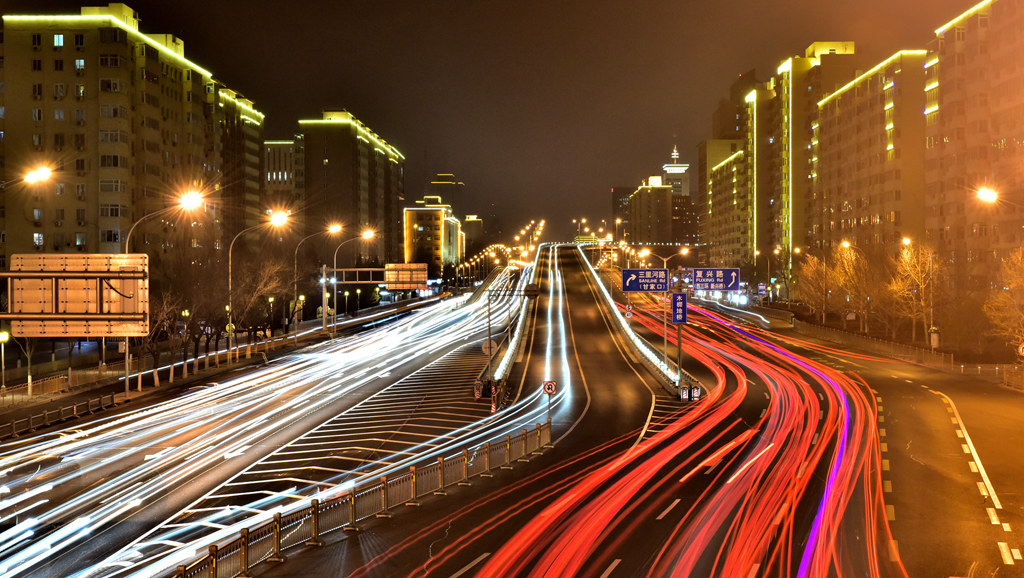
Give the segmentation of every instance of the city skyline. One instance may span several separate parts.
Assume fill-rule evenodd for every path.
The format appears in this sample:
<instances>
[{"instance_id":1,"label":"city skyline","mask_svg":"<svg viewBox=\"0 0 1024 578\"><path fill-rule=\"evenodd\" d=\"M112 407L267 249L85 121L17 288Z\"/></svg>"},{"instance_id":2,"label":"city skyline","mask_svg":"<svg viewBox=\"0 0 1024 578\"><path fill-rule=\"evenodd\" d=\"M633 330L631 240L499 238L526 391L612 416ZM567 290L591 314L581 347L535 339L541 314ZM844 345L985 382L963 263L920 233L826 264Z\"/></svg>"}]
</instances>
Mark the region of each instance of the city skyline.
<instances>
[{"instance_id":1,"label":"city skyline","mask_svg":"<svg viewBox=\"0 0 1024 578\"><path fill-rule=\"evenodd\" d=\"M709 114L737 74L754 68L765 72L817 39L856 41L858 53L876 61L898 49L924 47L935 27L970 7L970 3L946 0L931 4L927 17L919 15L920 3L872 3L828 8L808 2L789 7L787 17L770 27L763 24L776 19L779 11L753 3L695 12L675 3L649 2L639 11L614 2L589 3L585 14L572 6L502 7L453 3L440 10L428 5L313 5L303 12L274 10L268 2L246 4L246 26L231 25L238 13L229 3L206 6L184 2L168 5L142 1L128 3L140 15L142 32L174 34L184 42L187 54L266 112L266 139L291 139L298 119L316 117L324 108L345 108L374 127L407 156L406 189L415 197L435 172L455 172L467 185L467 212L503 216L502 221L519 222L529 212L557 215L585 203L595 203L595 212L605 213L608 186L636 185L656 170L666 151L678 144L682 162L696 163L696 144L708 136ZM14 0L5 4L5 13L78 13L81 6L101 3ZM276 38L272 46L259 46L258 38ZM308 30L293 39L284 28ZM552 219L555 235L568 227ZM567 115L564 103L574 104Z\"/></svg>"}]
</instances>

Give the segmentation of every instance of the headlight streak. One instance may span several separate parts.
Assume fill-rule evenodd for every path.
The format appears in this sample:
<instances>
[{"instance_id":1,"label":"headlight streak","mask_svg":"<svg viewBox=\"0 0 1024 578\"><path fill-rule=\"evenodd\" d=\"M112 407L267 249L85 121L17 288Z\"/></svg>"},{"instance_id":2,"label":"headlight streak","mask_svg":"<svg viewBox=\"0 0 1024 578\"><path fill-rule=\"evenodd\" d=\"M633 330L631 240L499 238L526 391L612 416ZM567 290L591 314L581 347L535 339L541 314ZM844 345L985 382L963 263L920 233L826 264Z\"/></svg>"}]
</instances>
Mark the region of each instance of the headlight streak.
<instances>
[{"instance_id":1,"label":"headlight streak","mask_svg":"<svg viewBox=\"0 0 1024 578\"><path fill-rule=\"evenodd\" d=\"M438 331L443 331L446 339L457 340L479 331L486 326L486 303L476 303L462 311L454 311L451 315L460 316L466 320L462 324L463 328L452 332L452 322L443 319L431 324L421 324L414 339L403 338L403 345L407 346L404 353L396 353L393 363L406 362L410 357L426 353L432 353L443 348L443 344L439 344L436 335L430 335ZM506 411L490 421L491 427L496 423L506 423L502 426L512 432L511 419L521 419L525 414L522 404L513 411ZM493 433L489 434L480 426L480 431L467 433L460 438L455 439L458 444L475 438L489 439ZM147 563L157 560L154 564L147 566L151 568L162 567L168 560L158 561L159 556L147 558ZM115 557L104 562L104 567L112 567L120 565L120 560ZM200 544L210 543L205 535L202 540L189 542L187 548L193 548ZM537 416L541 412L537 409L529 409L526 414ZM353 387L352 380L354 373L346 376L350 386L345 389ZM499 315L507 315L507 309L499 308ZM377 374L373 374L364 378L368 380L377 378ZM139 568L134 570L146 575L147 570ZM532 401L536 402L539 398L539 394L531 396ZM414 347L422 345L410 353L409 347ZM330 484L317 481L317 485L322 486ZM376 364L381 367L389 365L385 362ZM438 452L443 452L444 448L433 448ZM431 444L427 442L423 447L427 447ZM540 403L533 403L536 408ZM496 315L493 308L492 316ZM404 330L409 330L407 324ZM161 542L157 540L151 543ZM400 326L399 331L403 330Z\"/></svg>"},{"instance_id":2,"label":"headlight streak","mask_svg":"<svg viewBox=\"0 0 1024 578\"><path fill-rule=\"evenodd\" d=\"M9 470L43 453L65 457L63 463L74 459L80 469L56 480L67 481L118 461L138 459L136 464L93 488L70 499L64 499L51 510L43 510L50 500L35 501L28 507L45 526L60 524L62 517L74 512L89 513L78 519L92 519L83 532L94 530L125 511L156 498L207 467L212 459L224 460L224 456L252 444L254 439L310 411L311 401L321 406L358 386L357 366L387 351L390 369L445 346L437 333L456 339L468 338L486 326L486 309L478 305L460 308L461 300L449 300L445 305L402 317L394 326L384 327L289 356L262 370L224 381L219 387L202 389L154 407L98 419L87 428L79 427L19 440L0 456L0 469ZM272 420L262 413L267 406L286 396L295 396L293 411L276 410ZM22 501L28 499L22 485L31 483L35 474L4 483ZM200 439L185 444L170 442L185 431L205 429L207 433ZM24 548L14 552L0 543L0 563L11 565ZM82 536L72 532L64 541L52 540L53 548L66 548ZM415 336L413 349L391 336L398 333ZM308 381L315 379L332 379L329 387L308 388ZM386 373L381 366L365 380L375 379ZM32 531L7 536L23 541ZM350 374L344 377L345 387L337 376L341 368ZM51 469L43 468L37 475L44 475ZM17 563L30 560L21 555ZM142 484L132 482L144 477ZM32 536L34 543L43 539ZM112 568L123 562L114 561Z\"/></svg>"}]
</instances>

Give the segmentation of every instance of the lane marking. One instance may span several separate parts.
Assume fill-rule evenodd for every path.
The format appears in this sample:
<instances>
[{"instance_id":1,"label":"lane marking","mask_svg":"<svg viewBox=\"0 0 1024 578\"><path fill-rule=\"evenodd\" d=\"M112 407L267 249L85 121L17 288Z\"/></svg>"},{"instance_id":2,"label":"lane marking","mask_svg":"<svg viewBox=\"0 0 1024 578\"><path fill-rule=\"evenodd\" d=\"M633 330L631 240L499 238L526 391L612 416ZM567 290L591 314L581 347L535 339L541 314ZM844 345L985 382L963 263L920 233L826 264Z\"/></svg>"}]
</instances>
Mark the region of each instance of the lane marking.
<instances>
[{"instance_id":1,"label":"lane marking","mask_svg":"<svg viewBox=\"0 0 1024 578\"><path fill-rule=\"evenodd\" d=\"M656 517L656 520L660 520L664 518L680 501L680 499L675 499L660 515Z\"/></svg>"},{"instance_id":2,"label":"lane marking","mask_svg":"<svg viewBox=\"0 0 1024 578\"><path fill-rule=\"evenodd\" d=\"M748 574L747 578L754 578L758 575L757 573L759 569L759 563L755 563L751 568L750 572Z\"/></svg>"},{"instance_id":3,"label":"lane marking","mask_svg":"<svg viewBox=\"0 0 1024 578\"><path fill-rule=\"evenodd\" d=\"M1016 560L1022 560L1022 558L1020 550L1015 548L1011 550L1012 557Z\"/></svg>"},{"instance_id":4,"label":"lane marking","mask_svg":"<svg viewBox=\"0 0 1024 578\"><path fill-rule=\"evenodd\" d=\"M880 423L884 423L885 419L883 415L878 415L878 422Z\"/></svg>"},{"instance_id":5,"label":"lane marking","mask_svg":"<svg viewBox=\"0 0 1024 578\"><path fill-rule=\"evenodd\" d=\"M890 464L888 459L882 459L881 462L882 471L890 471Z\"/></svg>"},{"instance_id":6,"label":"lane marking","mask_svg":"<svg viewBox=\"0 0 1024 578\"><path fill-rule=\"evenodd\" d=\"M605 571L601 574L600 578L607 578L618 565L621 561L621 559L615 559Z\"/></svg>"},{"instance_id":7,"label":"lane marking","mask_svg":"<svg viewBox=\"0 0 1024 578\"><path fill-rule=\"evenodd\" d=\"M898 540L889 540L889 562L895 562L899 560L898 544Z\"/></svg>"},{"instance_id":8,"label":"lane marking","mask_svg":"<svg viewBox=\"0 0 1024 578\"><path fill-rule=\"evenodd\" d=\"M999 519L995 509L990 507L991 508L986 508L987 513L990 519L990 522L994 525L1000 525Z\"/></svg>"},{"instance_id":9,"label":"lane marking","mask_svg":"<svg viewBox=\"0 0 1024 578\"><path fill-rule=\"evenodd\" d=\"M963 453L968 454L971 452L970 447L965 444L961 444L963 452Z\"/></svg>"},{"instance_id":10,"label":"lane marking","mask_svg":"<svg viewBox=\"0 0 1024 578\"><path fill-rule=\"evenodd\" d=\"M984 497L989 497L989 495L986 487L984 483L982 482L977 482L977 484L980 494Z\"/></svg>"},{"instance_id":11,"label":"lane marking","mask_svg":"<svg viewBox=\"0 0 1024 578\"><path fill-rule=\"evenodd\" d=\"M956 418L954 417L953 417L949 419L951 419L951 423L953 423L955 425L959 424L958 423Z\"/></svg>"},{"instance_id":12,"label":"lane marking","mask_svg":"<svg viewBox=\"0 0 1024 578\"><path fill-rule=\"evenodd\" d=\"M963 434L962 430L957 429L956 432L957 437L961 439L963 439Z\"/></svg>"},{"instance_id":13,"label":"lane marking","mask_svg":"<svg viewBox=\"0 0 1024 578\"><path fill-rule=\"evenodd\" d=\"M884 428L879 428L879 434L882 438L886 437L886 429Z\"/></svg>"},{"instance_id":14,"label":"lane marking","mask_svg":"<svg viewBox=\"0 0 1024 578\"><path fill-rule=\"evenodd\" d=\"M980 474L996 509L1002 509L1001 503L998 498L985 469L979 457L968 432L955 405L950 398L943 393L936 392L941 396L953 407L954 417L954 422L959 424L959 428L963 431L965 441L970 450L970 452L979 469Z\"/></svg>"},{"instance_id":15,"label":"lane marking","mask_svg":"<svg viewBox=\"0 0 1024 578\"><path fill-rule=\"evenodd\" d=\"M972 461L969 462L969 467L973 473L978 473L978 468L976 463Z\"/></svg>"},{"instance_id":16,"label":"lane marking","mask_svg":"<svg viewBox=\"0 0 1024 578\"><path fill-rule=\"evenodd\" d=\"M877 407L878 414L884 412L884 408L882 404L878 404Z\"/></svg>"},{"instance_id":17,"label":"lane marking","mask_svg":"<svg viewBox=\"0 0 1024 578\"><path fill-rule=\"evenodd\" d=\"M888 449L887 444L886 442L881 442L880 446L881 452L886 453L887 453Z\"/></svg>"},{"instance_id":18,"label":"lane marking","mask_svg":"<svg viewBox=\"0 0 1024 578\"><path fill-rule=\"evenodd\" d=\"M883 492L888 493L892 493L892 485L891 481L887 480L883 480Z\"/></svg>"},{"instance_id":19,"label":"lane marking","mask_svg":"<svg viewBox=\"0 0 1024 578\"><path fill-rule=\"evenodd\" d=\"M1005 533L1006 532L1011 532L1011 528L1009 523L1004 523L1006 522L1002 523L1002 527Z\"/></svg>"},{"instance_id":20,"label":"lane marking","mask_svg":"<svg viewBox=\"0 0 1024 578\"><path fill-rule=\"evenodd\" d=\"M895 521L895 515L894 506L892 505L886 505L886 509L887 517L888 521Z\"/></svg>"},{"instance_id":21,"label":"lane marking","mask_svg":"<svg viewBox=\"0 0 1024 578\"><path fill-rule=\"evenodd\" d=\"M1010 565L1014 565L1014 560L1012 554L1008 545L1006 542L997 542L1004 564Z\"/></svg>"},{"instance_id":22,"label":"lane marking","mask_svg":"<svg viewBox=\"0 0 1024 578\"><path fill-rule=\"evenodd\" d=\"M481 555L469 564L451 576L451 578L457 578L462 575L469 571L490 555L490 553L488 552Z\"/></svg>"}]
</instances>

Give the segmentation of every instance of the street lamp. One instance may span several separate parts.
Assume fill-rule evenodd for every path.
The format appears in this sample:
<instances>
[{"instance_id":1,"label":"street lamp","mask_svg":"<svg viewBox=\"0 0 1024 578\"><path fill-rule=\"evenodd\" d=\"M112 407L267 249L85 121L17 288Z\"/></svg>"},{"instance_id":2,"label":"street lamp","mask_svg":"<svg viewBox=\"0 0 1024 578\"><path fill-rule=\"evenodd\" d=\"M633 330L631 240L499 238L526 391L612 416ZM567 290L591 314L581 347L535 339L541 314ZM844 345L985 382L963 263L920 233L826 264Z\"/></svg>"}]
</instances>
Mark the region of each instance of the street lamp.
<instances>
[{"instance_id":1,"label":"street lamp","mask_svg":"<svg viewBox=\"0 0 1024 578\"><path fill-rule=\"evenodd\" d=\"M344 293L346 306L346 316L350 316L350 312L349 299L350 291L346 290Z\"/></svg>"},{"instance_id":2,"label":"street lamp","mask_svg":"<svg viewBox=\"0 0 1024 578\"><path fill-rule=\"evenodd\" d=\"M0 331L0 391L6 393L5 380L5 345L9 340L11 334L7 331Z\"/></svg>"},{"instance_id":3,"label":"street lamp","mask_svg":"<svg viewBox=\"0 0 1024 578\"><path fill-rule=\"evenodd\" d=\"M198 191L190 190L182 194L178 199L178 203L169 207L145 215L139 219L131 226L125 239L124 254L128 254L130 247L130 239L133 232L138 225L147 219L177 210L190 212L201 206L204 198ZM129 338L126 334L124 338L125 360L125 395L127 399L129 391L129 377L130 361ZM45 177L40 175L39 178L44 180L49 177L49 169L46 169ZM139 373L139 381L138 386L140 392L141 390L141 373Z\"/></svg>"},{"instance_id":4,"label":"street lamp","mask_svg":"<svg viewBox=\"0 0 1024 578\"><path fill-rule=\"evenodd\" d=\"M268 297L268 301L270 309L268 327L268 339L272 337L272 327L274 318L273 315L273 306L275 298L272 296Z\"/></svg>"},{"instance_id":5,"label":"street lamp","mask_svg":"<svg viewBox=\"0 0 1024 578\"><path fill-rule=\"evenodd\" d=\"M4 182L0 182L0 188L23 182L27 184L31 185L47 181L52 177L52 170L47 166L43 165L27 172L24 176Z\"/></svg>"},{"instance_id":6,"label":"street lamp","mask_svg":"<svg viewBox=\"0 0 1024 578\"><path fill-rule=\"evenodd\" d=\"M357 288L356 291L357 301L356 308L356 312L357 314L360 306L361 292L361 288Z\"/></svg>"},{"instance_id":7,"label":"street lamp","mask_svg":"<svg viewBox=\"0 0 1024 578\"><path fill-rule=\"evenodd\" d=\"M375 237L375 231L371 229L366 229L358 236L343 241L336 247L333 258L333 265L334 275L337 276L337 258L339 250L347 243L358 240L369 241ZM336 326L337 320L337 310L336 303L337 291L336 282L333 292L334 292L335 307L334 318L334 323ZM347 304L346 302L346 314L348 313Z\"/></svg>"},{"instance_id":8,"label":"street lamp","mask_svg":"<svg viewBox=\"0 0 1024 578\"><path fill-rule=\"evenodd\" d=\"M325 230L316 232L304 237L297 243L294 254L293 275L295 302L297 308L299 304L298 295L298 288L297 265L299 249L304 241L316 236L323 234L338 234L342 229L341 224L332 224ZM297 310L291 314L295 318L296 328L296 332L298 328Z\"/></svg>"},{"instance_id":9,"label":"street lamp","mask_svg":"<svg viewBox=\"0 0 1024 578\"><path fill-rule=\"evenodd\" d=\"M275 228L279 228L285 225L288 220L288 213L278 211L271 214L267 221L244 229L236 234L229 245L228 274L228 300L227 311L228 323L226 328L228 332L228 345L229 361L233 350L231 343L234 330L232 319L233 314L232 307L232 258L233 246L237 239L246 233L259 228L270 226Z\"/></svg>"}]
</instances>

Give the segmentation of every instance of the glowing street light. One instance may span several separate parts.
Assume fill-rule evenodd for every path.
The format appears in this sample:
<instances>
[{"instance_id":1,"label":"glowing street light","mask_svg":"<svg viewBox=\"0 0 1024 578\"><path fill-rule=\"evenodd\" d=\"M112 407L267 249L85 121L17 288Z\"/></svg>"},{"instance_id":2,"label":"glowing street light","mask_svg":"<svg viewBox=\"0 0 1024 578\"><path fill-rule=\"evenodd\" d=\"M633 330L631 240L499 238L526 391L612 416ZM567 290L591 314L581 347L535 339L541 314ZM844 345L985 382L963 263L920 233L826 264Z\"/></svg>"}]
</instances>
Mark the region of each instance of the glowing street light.
<instances>
[{"instance_id":1,"label":"glowing street light","mask_svg":"<svg viewBox=\"0 0 1024 578\"><path fill-rule=\"evenodd\" d=\"M228 323L226 328L228 331L228 351L230 360L233 349L231 344L234 331L234 327L232 321L232 252L235 241L246 233L262 227L269 227L278 228L285 225L288 220L288 214L284 212L275 212L270 215L269 219L265 222L257 224L243 230L236 234L229 245L228 274L228 300L227 311Z\"/></svg>"},{"instance_id":2,"label":"glowing street light","mask_svg":"<svg viewBox=\"0 0 1024 578\"><path fill-rule=\"evenodd\" d=\"M993 204L999 200L998 192L988 187L982 187L977 190L977 195L978 199L986 203Z\"/></svg>"},{"instance_id":3,"label":"glowing street light","mask_svg":"<svg viewBox=\"0 0 1024 578\"><path fill-rule=\"evenodd\" d=\"M343 241L336 247L333 258L333 270L335 275L337 275L337 259L338 253L342 246L350 242L357 240L369 241L375 237L375 231L371 229L365 229L358 237L354 237ZM334 292L335 307L333 324L337 325L337 308L336 304L337 294L337 287L335 282L333 293ZM346 300L346 314L348 314L348 310L347 297Z\"/></svg>"},{"instance_id":4,"label":"glowing street light","mask_svg":"<svg viewBox=\"0 0 1024 578\"><path fill-rule=\"evenodd\" d=\"M315 232L302 238L297 244L294 252L293 273L293 288L294 290L296 310L292 312L296 325L296 340L297 338L297 317L299 301L298 296L298 284L297 269L298 253L302 243L311 238L323 234L328 234L333 235L341 232L342 228L341 224L331 224L324 230Z\"/></svg>"}]
</instances>

